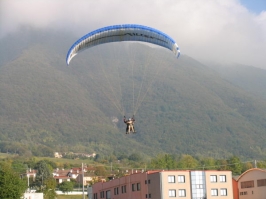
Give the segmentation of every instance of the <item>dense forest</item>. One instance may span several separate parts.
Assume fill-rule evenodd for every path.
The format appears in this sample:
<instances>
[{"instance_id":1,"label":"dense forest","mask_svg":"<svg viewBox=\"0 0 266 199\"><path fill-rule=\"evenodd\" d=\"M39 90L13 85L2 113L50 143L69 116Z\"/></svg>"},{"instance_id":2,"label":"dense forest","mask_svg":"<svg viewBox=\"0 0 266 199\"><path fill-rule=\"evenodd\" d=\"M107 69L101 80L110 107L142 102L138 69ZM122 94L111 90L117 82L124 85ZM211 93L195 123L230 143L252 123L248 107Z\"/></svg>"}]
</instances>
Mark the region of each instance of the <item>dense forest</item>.
<instances>
[{"instance_id":1,"label":"dense forest","mask_svg":"<svg viewBox=\"0 0 266 199\"><path fill-rule=\"evenodd\" d=\"M252 76L249 72L248 87L245 86L246 80L237 81L236 76L231 76L228 68L226 72L219 68L205 65L186 55L182 55L178 60L169 52L164 49L137 43L118 43L103 45L85 51L75 57L68 67L65 62L65 57L68 49L77 38L67 33L39 30L24 27L19 31L0 40L0 152L16 153L25 156L52 156L54 151L65 152L71 151L78 152L95 153L103 155L122 152L126 154L139 153L147 158L154 157L161 153L178 153L222 159L235 155L241 158L266 158L266 105L265 94L266 87L260 86L258 90L255 79L253 85ZM130 118L134 113L136 120L135 126L138 133L126 135L123 120L124 115ZM265 70L253 68L255 75L260 70L261 80L266 77Z\"/></svg>"}]
</instances>

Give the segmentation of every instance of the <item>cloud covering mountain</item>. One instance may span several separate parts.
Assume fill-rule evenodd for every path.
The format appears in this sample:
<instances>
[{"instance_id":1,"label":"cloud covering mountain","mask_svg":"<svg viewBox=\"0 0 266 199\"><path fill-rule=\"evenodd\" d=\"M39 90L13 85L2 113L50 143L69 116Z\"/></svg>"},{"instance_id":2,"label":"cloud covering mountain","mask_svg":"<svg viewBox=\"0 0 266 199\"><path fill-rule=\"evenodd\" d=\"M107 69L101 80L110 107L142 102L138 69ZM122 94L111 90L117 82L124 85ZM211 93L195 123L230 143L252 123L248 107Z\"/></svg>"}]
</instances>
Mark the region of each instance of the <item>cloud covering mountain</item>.
<instances>
[{"instance_id":1,"label":"cloud covering mountain","mask_svg":"<svg viewBox=\"0 0 266 199\"><path fill-rule=\"evenodd\" d=\"M177 1L173 0L162 1L158 0L136 1L131 1L117 0L107 1L103 0L91 1L79 0L81 1L49 0L44 1L26 0L0 0L0 37L16 30L22 25L30 25L40 28L52 28L56 30L62 30L75 33L77 38L95 29L105 26L116 24L135 23L150 26L163 31L172 37L176 40L181 49L181 53L189 55L199 60L231 63L232 62L265 68L266 58L265 54L266 50L266 11L255 13L249 10L238 0L203 0L199 1L189 0L181 0Z\"/></svg>"}]
</instances>

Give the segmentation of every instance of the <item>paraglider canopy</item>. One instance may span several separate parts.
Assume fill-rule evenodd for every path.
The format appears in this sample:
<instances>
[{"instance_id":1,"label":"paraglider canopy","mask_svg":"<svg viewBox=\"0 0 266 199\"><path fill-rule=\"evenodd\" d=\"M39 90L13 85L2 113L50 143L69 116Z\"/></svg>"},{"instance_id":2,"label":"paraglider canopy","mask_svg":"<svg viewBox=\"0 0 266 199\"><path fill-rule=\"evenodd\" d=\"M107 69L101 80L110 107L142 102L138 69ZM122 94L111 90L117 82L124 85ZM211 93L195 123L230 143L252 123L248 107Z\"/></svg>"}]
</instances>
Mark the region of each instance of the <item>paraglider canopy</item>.
<instances>
[{"instance_id":1,"label":"paraglider canopy","mask_svg":"<svg viewBox=\"0 0 266 199\"><path fill-rule=\"evenodd\" d=\"M141 25L133 24L124 24L120 25L116 25L104 27L93 31L87 34L76 41L70 48L68 52L66 58L66 62L68 66L74 56L79 52L88 48L98 45L111 42L132 41L137 41L146 42L161 46L166 48L170 50L174 53L177 58L180 56L180 50L177 44L171 37L164 33L160 31L153 28Z\"/></svg>"}]
</instances>

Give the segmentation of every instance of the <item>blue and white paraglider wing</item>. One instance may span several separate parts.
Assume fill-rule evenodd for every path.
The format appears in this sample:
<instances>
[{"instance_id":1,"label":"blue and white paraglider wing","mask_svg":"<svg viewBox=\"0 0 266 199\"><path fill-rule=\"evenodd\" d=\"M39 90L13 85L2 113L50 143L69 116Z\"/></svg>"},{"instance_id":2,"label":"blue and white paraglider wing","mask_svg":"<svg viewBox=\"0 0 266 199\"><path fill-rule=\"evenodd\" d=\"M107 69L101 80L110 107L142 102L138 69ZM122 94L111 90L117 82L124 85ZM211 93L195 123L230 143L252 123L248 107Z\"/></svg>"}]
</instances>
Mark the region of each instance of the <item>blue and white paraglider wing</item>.
<instances>
[{"instance_id":1,"label":"blue and white paraglider wing","mask_svg":"<svg viewBox=\"0 0 266 199\"><path fill-rule=\"evenodd\" d=\"M125 24L121 25L117 25L104 27L91 32L82 37L73 44L69 50L67 54L66 61L68 65L73 57L81 51L94 46L102 44L111 42L132 41L139 41L146 42L161 46L166 48L170 50L174 53L177 58L180 56L180 50L178 46L174 40L166 34L160 31L153 28L141 25L131 24Z\"/></svg>"}]
</instances>

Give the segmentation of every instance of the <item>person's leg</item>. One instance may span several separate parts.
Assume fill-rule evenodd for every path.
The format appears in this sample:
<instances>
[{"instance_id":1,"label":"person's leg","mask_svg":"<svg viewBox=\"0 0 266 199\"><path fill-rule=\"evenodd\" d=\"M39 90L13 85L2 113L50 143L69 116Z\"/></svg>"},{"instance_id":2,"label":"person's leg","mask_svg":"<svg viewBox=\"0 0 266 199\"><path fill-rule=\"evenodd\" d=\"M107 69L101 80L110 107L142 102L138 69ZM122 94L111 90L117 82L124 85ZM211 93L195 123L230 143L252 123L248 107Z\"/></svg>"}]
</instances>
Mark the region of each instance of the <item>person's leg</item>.
<instances>
[{"instance_id":1,"label":"person's leg","mask_svg":"<svg viewBox=\"0 0 266 199\"><path fill-rule=\"evenodd\" d=\"M127 135L129 132L129 126L127 124L126 133Z\"/></svg>"}]
</instances>

